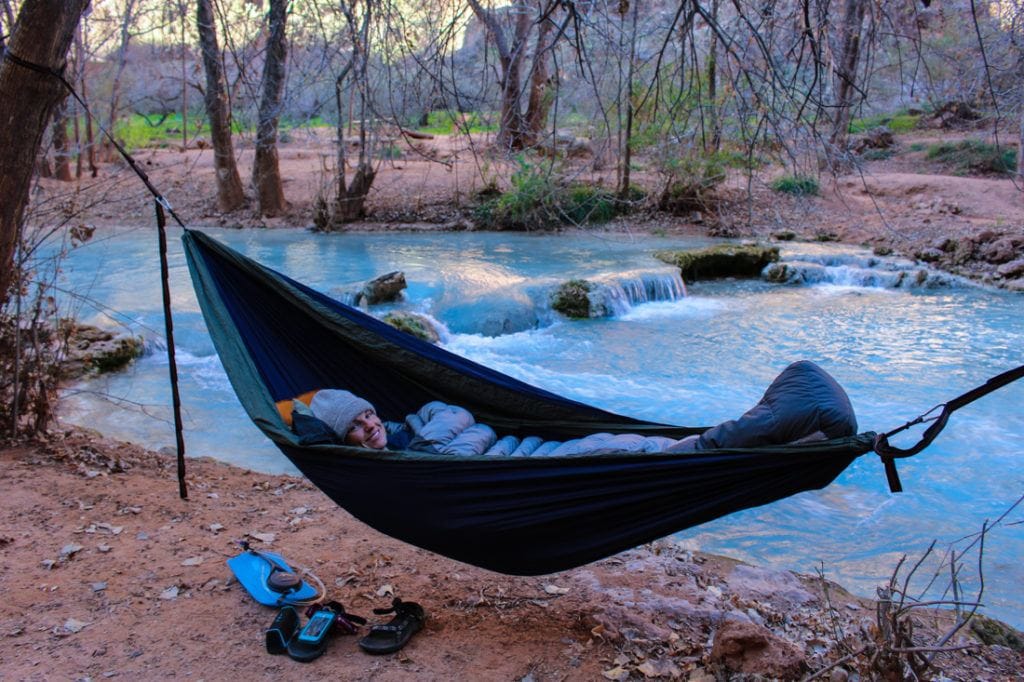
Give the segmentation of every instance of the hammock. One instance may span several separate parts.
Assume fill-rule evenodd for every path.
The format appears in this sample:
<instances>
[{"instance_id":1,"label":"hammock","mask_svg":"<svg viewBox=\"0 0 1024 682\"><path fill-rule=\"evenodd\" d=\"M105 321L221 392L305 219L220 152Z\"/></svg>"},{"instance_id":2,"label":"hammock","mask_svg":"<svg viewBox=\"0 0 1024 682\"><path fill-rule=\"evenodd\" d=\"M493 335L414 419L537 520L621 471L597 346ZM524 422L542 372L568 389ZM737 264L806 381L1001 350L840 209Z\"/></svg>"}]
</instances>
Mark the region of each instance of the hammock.
<instances>
[{"instance_id":1,"label":"hammock","mask_svg":"<svg viewBox=\"0 0 1024 682\"><path fill-rule=\"evenodd\" d=\"M415 338L251 260L202 233L188 229L182 239L195 290L213 340L232 385L249 416L311 482L352 515L387 535L457 560L506 574L539 575L575 567L722 516L830 484L855 458L872 450L875 433L810 444L707 451L692 454L616 453L555 458L450 456L409 452L383 452L337 445L302 446L274 403L320 388L345 388L369 400L386 419L400 419L432 399L464 406L498 432L564 440L596 432L635 433L679 438L706 430L652 423L610 413L531 386Z\"/></svg>"}]
</instances>

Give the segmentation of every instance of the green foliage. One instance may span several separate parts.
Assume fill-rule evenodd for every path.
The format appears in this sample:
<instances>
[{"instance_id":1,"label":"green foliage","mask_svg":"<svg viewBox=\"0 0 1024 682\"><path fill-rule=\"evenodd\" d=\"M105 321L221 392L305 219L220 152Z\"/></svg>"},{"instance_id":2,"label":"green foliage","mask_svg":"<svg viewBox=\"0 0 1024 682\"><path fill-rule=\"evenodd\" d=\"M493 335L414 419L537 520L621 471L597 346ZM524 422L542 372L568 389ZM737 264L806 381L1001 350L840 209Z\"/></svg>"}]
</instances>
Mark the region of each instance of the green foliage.
<instances>
[{"instance_id":1,"label":"green foliage","mask_svg":"<svg viewBox=\"0 0 1024 682\"><path fill-rule=\"evenodd\" d=\"M402 158L402 150L396 145L392 144L388 144L377 151L378 158L389 160L396 160Z\"/></svg>"},{"instance_id":2,"label":"green foliage","mask_svg":"<svg viewBox=\"0 0 1024 682\"><path fill-rule=\"evenodd\" d=\"M545 166L531 163L523 157L518 157L518 169L511 176L509 189L502 193L490 186L480 194L481 201L474 210L474 217L484 228L521 230L550 229L563 224L581 225L606 222L619 215L629 211L632 203L643 198L643 191L631 187L630 196L623 200L607 189L585 184L565 184L558 173Z\"/></svg>"},{"instance_id":3,"label":"green foliage","mask_svg":"<svg viewBox=\"0 0 1024 682\"><path fill-rule=\"evenodd\" d=\"M574 224L603 223L629 211L631 203L642 201L646 194L640 189L633 185L625 199L621 199L608 189L590 185L576 184L569 187L564 193L559 209L563 216L563 221Z\"/></svg>"},{"instance_id":4,"label":"green foliage","mask_svg":"<svg viewBox=\"0 0 1024 682\"><path fill-rule=\"evenodd\" d=\"M852 134L860 134L882 126L887 126L894 134L906 133L915 129L920 118L920 114L910 114L903 111L892 114L881 114L852 120L848 130Z\"/></svg>"},{"instance_id":5,"label":"green foliage","mask_svg":"<svg viewBox=\"0 0 1024 682\"><path fill-rule=\"evenodd\" d=\"M767 161L763 158L757 155L749 155L746 150L728 150L724 149L713 154L712 158L725 167L741 170L752 170L760 168L767 165Z\"/></svg>"},{"instance_id":6,"label":"green foliage","mask_svg":"<svg viewBox=\"0 0 1024 682\"><path fill-rule=\"evenodd\" d=\"M468 112L464 113L447 110L438 110L430 112L427 116L427 125L418 128L422 133L450 135L459 132L479 133L490 132L495 132L499 129L497 112Z\"/></svg>"},{"instance_id":7,"label":"green foliage","mask_svg":"<svg viewBox=\"0 0 1024 682\"><path fill-rule=\"evenodd\" d=\"M958 142L945 142L930 145L927 149L926 158L935 161L952 165L957 174L994 174L1001 175L1015 172L1017 168L1016 151L1008 147L999 148L979 140L962 140Z\"/></svg>"},{"instance_id":8,"label":"green foliage","mask_svg":"<svg viewBox=\"0 0 1024 682\"><path fill-rule=\"evenodd\" d=\"M778 178L773 181L770 186L775 191L796 196L814 196L819 194L819 185L817 179L807 176L797 174L795 175L785 175Z\"/></svg>"},{"instance_id":9,"label":"green foliage","mask_svg":"<svg viewBox=\"0 0 1024 682\"><path fill-rule=\"evenodd\" d=\"M656 160L658 171L663 176L663 189L658 203L659 209L676 214L682 214L697 210L706 210L712 202L713 190L726 179L725 165L720 154L704 156L689 150L685 153L677 155L661 155Z\"/></svg>"}]
</instances>

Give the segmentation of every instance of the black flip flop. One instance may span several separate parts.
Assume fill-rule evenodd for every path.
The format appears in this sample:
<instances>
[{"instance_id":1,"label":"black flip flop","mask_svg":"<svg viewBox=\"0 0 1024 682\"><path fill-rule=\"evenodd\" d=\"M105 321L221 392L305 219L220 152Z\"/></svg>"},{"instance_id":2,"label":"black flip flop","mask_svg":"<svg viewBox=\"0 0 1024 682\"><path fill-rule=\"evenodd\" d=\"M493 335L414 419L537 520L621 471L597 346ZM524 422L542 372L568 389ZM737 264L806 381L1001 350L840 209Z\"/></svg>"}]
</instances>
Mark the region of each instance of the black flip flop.
<instances>
[{"instance_id":1,"label":"black flip flop","mask_svg":"<svg viewBox=\"0 0 1024 682\"><path fill-rule=\"evenodd\" d=\"M358 641L359 646L368 653L375 654L386 654L395 652L403 648L415 633L422 629L426 619L425 611L420 605L414 602L404 602L397 597L393 600L391 608L379 609L374 609L374 613L381 615L391 613L395 614L394 618L386 624L372 626L368 635Z\"/></svg>"}]
</instances>

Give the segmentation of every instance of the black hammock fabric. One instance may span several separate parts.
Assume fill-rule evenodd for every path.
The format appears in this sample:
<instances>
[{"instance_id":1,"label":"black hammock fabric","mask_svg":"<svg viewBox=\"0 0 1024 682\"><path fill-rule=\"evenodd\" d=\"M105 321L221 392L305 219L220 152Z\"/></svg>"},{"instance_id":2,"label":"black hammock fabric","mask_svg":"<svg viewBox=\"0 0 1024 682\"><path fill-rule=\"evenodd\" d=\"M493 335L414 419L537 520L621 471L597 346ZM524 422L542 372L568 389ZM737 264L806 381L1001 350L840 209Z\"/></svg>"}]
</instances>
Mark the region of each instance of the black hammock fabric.
<instances>
[{"instance_id":1,"label":"black hammock fabric","mask_svg":"<svg viewBox=\"0 0 1024 682\"><path fill-rule=\"evenodd\" d=\"M245 257L199 231L188 230L182 238L195 290L212 338L237 395L250 417L312 483L355 517L390 536L461 561L506 574L541 575L575 567L716 518L830 484L856 457L872 450L873 433L804 445L705 451L688 455L619 453L562 457L464 457L405 452L385 452L334 445L301 446L274 403L319 388L344 388L368 399L385 419L399 420L432 399L463 406L501 434L534 435L563 440L596 432L637 433L678 438L705 430L700 427L675 427L620 416L541 390L410 336Z\"/></svg>"}]
</instances>

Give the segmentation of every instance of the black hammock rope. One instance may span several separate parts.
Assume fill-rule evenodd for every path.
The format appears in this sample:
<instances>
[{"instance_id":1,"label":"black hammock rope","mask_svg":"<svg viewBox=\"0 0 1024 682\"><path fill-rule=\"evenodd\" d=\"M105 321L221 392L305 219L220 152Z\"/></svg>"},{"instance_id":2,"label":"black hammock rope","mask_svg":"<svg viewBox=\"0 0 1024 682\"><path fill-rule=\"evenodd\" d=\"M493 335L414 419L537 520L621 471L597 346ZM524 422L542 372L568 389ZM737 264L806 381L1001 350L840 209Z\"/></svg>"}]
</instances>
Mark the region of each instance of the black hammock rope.
<instances>
[{"instance_id":1,"label":"black hammock rope","mask_svg":"<svg viewBox=\"0 0 1024 682\"><path fill-rule=\"evenodd\" d=\"M158 231L164 315L175 426L179 491L181 499L188 499L185 479L185 446L183 437L178 380L174 350L166 240L166 211L182 229L189 229L131 155L95 117L84 100L63 76L63 68L59 71L19 58L4 46L3 58L19 66L57 79L82 107L85 114L95 121L102 134L109 140L154 197ZM1024 377L1024 364L990 378L982 384L945 403L938 404L916 418L891 431L877 435L872 447L883 463L890 489L894 493L903 491L894 460L916 455L932 443L945 427L953 412L1010 383ZM931 422L917 443L907 448L894 447L889 442L889 438L914 426Z\"/></svg>"}]
</instances>

